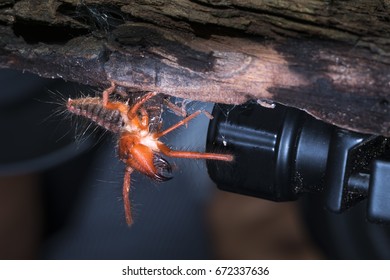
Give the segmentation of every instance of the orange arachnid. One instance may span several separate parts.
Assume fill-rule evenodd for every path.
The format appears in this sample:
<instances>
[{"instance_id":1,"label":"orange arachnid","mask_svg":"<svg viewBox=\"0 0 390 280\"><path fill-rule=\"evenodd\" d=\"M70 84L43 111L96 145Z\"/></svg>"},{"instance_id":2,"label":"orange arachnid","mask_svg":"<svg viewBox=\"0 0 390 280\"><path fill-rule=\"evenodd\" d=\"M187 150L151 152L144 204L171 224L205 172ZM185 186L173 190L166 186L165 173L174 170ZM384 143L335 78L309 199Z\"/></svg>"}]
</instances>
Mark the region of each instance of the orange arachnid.
<instances>
[{"instance_id":1,"label":"orange arachnid","mask_svg":"<svg viewBox=\"0 0 390 280\"><path fill-rule=\"evenodd\" d=\"M165 181L171 178L167 176L171 171L171 165L161 156L164 155L170 157L229 161L233 161L233 156L229 154L207 153L188 151L179 151L173 150L158 139L183 125L203 112L199 110L193 113L169 128L161 131L150 131L150 124L149 115L145 103L158 94L154 92L147 93L136 102L130 106L127 102L115 101L109 101L109 95L115 91L115 86L113 83L112 86L104 91L102 98L95 98L89 97L77 99L69 99L67 103L67 107L69 111L77 115L81 115L87 118L108 130L119 134L118 147L119 158L126 164L123 185L123 196L126 221L128 225L132 225L133 221L129 196L130 190L130 177L132 172L136 170L158 181Z\"/></svg>"}]
</instances>

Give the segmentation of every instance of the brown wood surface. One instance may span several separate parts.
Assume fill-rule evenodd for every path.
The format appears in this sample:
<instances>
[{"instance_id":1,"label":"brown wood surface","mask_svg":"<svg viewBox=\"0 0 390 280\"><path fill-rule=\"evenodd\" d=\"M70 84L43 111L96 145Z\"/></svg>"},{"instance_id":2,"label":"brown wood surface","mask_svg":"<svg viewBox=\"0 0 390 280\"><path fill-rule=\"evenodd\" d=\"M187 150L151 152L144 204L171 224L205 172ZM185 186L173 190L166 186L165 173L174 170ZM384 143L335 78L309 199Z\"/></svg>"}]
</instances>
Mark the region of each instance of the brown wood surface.
<instances>
[{"instance_id":1,"label":"brown wood surface","mask_svg":"<svg viewBox=\"0 0 390 280\"><path fill-rule=\"evenodd\" d=\"M204 101L238 104L250 99L273 101L302 109L327 122L356 131L390 136L390 2L365 0L355 1L286 0L282 1L186 0L138 0L133 1L107 0L20 0L0 0L0 66L33 72L45 77L61 78L103 88L113 81L131 91L158 91L170 95Z\"/></svg>"}]
</instances>

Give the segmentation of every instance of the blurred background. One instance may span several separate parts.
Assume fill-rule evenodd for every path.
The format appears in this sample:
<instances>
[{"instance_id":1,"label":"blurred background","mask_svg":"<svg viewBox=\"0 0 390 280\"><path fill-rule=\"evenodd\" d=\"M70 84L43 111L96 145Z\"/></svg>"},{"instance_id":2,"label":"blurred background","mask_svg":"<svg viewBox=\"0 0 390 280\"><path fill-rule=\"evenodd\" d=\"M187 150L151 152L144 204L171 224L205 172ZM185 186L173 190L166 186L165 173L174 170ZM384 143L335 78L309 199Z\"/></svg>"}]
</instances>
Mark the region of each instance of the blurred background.
<instances>
[{"instance_id":1,"label":"blurred background","mask_svg":"<svg viewBox=\"0 0 390 280\"><path fill-rule=\"evenodd\" d=\"M157 183L135 172L131 181L131 194L135 223L130 228L126 225L121 194L124 166L117 157L115 137L100 130L96 131L80 119L72 118L66 113L64 104L69 97L92 94L95 90L59 80L42 79L34 75L8 70L0 70L0 79L2 86L0 97L0 251L0 259L312 259L335 258L387 258L387 253L382 251L388 244L388 233L380 226L367 224L359 206L345 214L337 216L324 211L315 197L294 202L280 203L219 191L209 178L204 160L168 159L174 166L174 178L168 182ZM171 133L163 140L174 149L204 151L209 119L202 116L192 121L189 125ZM166 110L163 115L165 126L177 122L181 118ZM194 102L190 107L191 111L201 108L211 111L213 105Z\"/></svg>"}]
</instances>

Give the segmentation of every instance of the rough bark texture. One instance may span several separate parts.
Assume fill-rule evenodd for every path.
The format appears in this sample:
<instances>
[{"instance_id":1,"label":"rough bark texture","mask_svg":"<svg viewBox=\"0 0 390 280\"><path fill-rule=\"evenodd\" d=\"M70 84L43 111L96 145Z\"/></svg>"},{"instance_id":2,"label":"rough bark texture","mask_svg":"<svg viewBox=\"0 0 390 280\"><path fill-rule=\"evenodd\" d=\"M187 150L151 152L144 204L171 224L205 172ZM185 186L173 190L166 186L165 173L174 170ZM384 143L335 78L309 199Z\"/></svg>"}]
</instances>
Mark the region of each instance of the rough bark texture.
<instances>
[{"instance_id":1,"label":"rough bark texture","mask_svg":"<svg viewBox=\"0 0 390 280\"><path fill-rule=\"evenodd\" d=\"M45 77L58 77L100 87L108 86L110 80L132 91L158 91L170 95L198 100L237 104L242 103L249 99L273 101L300 108L325 121L356 131L390 136L390 1L378 1L364 0L357 1L287 0L283 1L187 0L136 0L132 1L108 0L20 0L0 0L0 66L30 71Z\"/></svg>"}]
</instances>

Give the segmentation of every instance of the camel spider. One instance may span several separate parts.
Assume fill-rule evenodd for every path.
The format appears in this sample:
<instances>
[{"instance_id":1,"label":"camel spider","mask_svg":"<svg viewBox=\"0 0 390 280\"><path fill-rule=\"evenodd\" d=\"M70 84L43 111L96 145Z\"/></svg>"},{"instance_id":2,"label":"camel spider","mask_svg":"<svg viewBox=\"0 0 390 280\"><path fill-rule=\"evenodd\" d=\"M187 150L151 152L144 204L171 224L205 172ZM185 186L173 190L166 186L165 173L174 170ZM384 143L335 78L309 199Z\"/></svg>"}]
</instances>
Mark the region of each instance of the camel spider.
<instances>
[{"instance_id":1,"label":"camel spider","mask_svg":"<svg viewBox=\"0 0 390 280\"><path fill-rule=\"evenodd\" d=\"M165 175L172 172L171 166L161 155L170 157L183 158L216 160L229 162L234 159L233 155L227 154L195 152L193 151L181 151L173 150L158 139L181 126L186 124L191 120L201 114L201 110L196 111L170 127L162 131L152 132L149 127L150 122L148 113L145 104L149 100L158 94L155 92L149 92L142 97L134 104L130 105L126 102L114 101L109 101L109 95L116 91L116 86L113 82L110 87L103 91L102 98L96 98L88 97L76 99L69 99L67 103L67 109L72 113L83 116L108 130L119 134L118 147L118 153L120 160L124 162L126 166L123 183L123 197L126 222L129 226L133 223L130 198L130 181L132 172L135 170L148 176L157 181L165 181L172 178Z\"/></svg>"}]
</instances>

